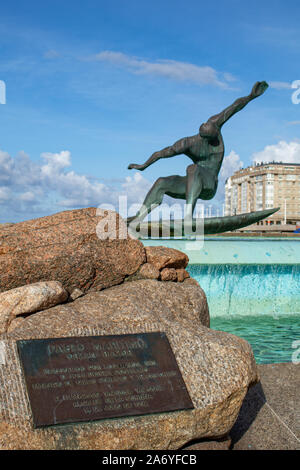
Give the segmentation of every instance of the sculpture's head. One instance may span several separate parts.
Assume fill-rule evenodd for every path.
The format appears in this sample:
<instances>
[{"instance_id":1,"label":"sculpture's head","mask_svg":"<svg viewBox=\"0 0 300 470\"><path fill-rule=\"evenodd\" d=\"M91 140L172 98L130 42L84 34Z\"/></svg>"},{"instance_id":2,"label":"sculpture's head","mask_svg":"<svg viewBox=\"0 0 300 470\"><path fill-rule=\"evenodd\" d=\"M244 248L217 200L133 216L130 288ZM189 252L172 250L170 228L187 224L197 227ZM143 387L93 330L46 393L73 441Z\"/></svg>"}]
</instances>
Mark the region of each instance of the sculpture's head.
<instances>
[{"instance_id":1,"label":"sculpture's head","mask_svg":"<svg viewBox=\"0 0 300 470\"><path fill-rule=\"evenodd\" d=\"M211 121L207 121L207 122L202 124L199 129L199 133L201 137L211 139L215 139L218 135L218 129L216 125L212 122Z\"/></svg>"}]
</instances>

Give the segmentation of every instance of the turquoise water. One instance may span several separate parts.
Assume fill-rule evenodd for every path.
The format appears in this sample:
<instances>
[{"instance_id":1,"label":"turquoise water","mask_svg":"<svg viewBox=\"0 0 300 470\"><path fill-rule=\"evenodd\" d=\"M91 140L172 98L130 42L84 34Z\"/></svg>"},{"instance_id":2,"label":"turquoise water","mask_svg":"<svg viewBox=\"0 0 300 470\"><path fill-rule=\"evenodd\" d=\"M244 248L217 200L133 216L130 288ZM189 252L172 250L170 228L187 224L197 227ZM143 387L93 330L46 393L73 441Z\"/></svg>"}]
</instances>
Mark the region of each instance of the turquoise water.
<instances>
[{"instance_id":1,"label":"turquoise water","mask_svg":"<svg viewBox=\"0 0 300 470\"><path fill-rule=\"evenodd\" d=\"M276 315L300 313L300 265L248 265L232 264L228 265L224 264L220 265L198 265L192 264L187 267L188 272L199 282L206 294L210 310L210 314L212 318L217 316L240 315L246 316L253 315Z\"/></svg>"},{"instance_id":2,"label":"turquoise water","mask_svg":"<svg viewBox=\"0 0 300 470\"><path fill-rule=\"evenodd\" d=\"M293 342L300 339L300 265L238 265L189 265L187 269L192 277L196 278L206 293L211 317L211 328L231 333L246 339L252 346L257 363L268 363L291 362L294 350L292 346Z\"/></svg>"},{"instance_id":3,"label":"turquoise water","mask_svg":"<svg viewBox=\"0 0 300 470\"><path fill-rule=\"evenodd\" d=\"M296 346L294 342L300 339L300 333L299 329L300 321L300 315L283 315L276 317L266 316L219 317L211 318L211 328L217 330L225 331L245 339L251 344L254 354L257 363L274 363L291 362L293 353L295 354Z\"/></svg>"},{"instance_id":4,"label":"turquoise water","mask_svg":"<svg viewBox=\"0 0 300 470\"><path fill-rule=\"evenodd\" d=\"M202 242L183 240L142 240L145 245L162 245L177 249L184 252L188 255L190 264L187 268L191 276L197 279L206 294L209 306L211 322L211 328L228 332L246 339L251 344L257 363L268 363L291 362L293 353L295 349L295 341L300 341L300 239L251 237L247 238L223 237L212 237L206 237Z\"/></svg>"}]
</instances>

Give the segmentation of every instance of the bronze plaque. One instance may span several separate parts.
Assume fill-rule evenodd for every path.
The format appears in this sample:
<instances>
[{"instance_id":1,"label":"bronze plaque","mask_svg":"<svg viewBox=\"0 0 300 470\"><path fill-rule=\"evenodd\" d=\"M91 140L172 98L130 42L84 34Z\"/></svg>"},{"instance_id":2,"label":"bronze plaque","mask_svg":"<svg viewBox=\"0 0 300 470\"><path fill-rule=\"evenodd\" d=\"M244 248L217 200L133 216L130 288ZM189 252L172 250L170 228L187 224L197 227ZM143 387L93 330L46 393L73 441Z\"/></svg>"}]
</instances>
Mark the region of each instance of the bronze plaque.
<instances>
[{"instance_id":1,"label":"bronze plaque","mask_svg":"<svg viewBox=\"0 0 300 470\"><path fill-rule=\"evenodd\" d=\"M26 340L17 341L18 350L23 369L33 416L34 427L59 424L147 414L194 408L168 340L166 334L161 332L107 336L100 336L57 338Z\"/></svg>"}]
</instances>

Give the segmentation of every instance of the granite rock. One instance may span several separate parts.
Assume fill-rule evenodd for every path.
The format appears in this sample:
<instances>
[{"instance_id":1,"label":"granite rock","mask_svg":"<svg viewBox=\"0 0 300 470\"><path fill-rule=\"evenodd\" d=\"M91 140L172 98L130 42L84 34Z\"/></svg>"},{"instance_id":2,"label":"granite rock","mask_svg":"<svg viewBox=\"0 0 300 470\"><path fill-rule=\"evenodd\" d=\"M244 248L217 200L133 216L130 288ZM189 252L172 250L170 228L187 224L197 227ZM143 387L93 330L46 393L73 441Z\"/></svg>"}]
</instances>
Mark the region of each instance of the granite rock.
<instances>
[{"instance_id":1,"label":"granite rock","mask_svg":"<svg viewBox=\"0 0 300 470\"><path fill-rule=\"evenodd\" d=\"M7 330L8 333L12 331L17 327L18 327L23 323L24 319L24 317L20 316L11 320L10 324L8 325Z\"/></svg>"},{"instance_id":2,"label":"granite rock","mask_svg":"<svg viewBox=\"0 0 300 470\"><path fill-rule=\"evenodd\" d=\"M182 282L186 279L190 278L190 274L184 269L183 268L179 269L176 269L177 276L177 280L178 282Z\"/></svg>"},{"instance_id":3,"label":"granite rock","mask_svg":"<svg viewBox=\"0 0 300 470\"><path fill-rule=\"evenodd\" d=\"M80 297L84 295L84 292L77 288L75 288L70 295L69 298L70 301L73 301Z\"/></svg>"},{"instance_id":4,"label":"granite rock","mask_svg":"<svg viewBox=\"0 0 300 470\"><path fill-rule=\"evenodd\" d=\"M180 251L175 249L162 246L149 246L145 247L147 262L155 266L158 270L162 270L164 268L178 268L176 269L185 268L188 264L189 260L188 256L184 253Z\"/></svg>"},{"instance_id":5,"label":"granite rock","mask_svg":"<svg viewBox=\"0 0 300 470\"><path fill-rule=\"evenodd\" d=\"M71 303L57 306L30 316L23 321L20 327L12 331L4 340L7 360L5 365L0 365L0 445L1 449L163 449L178 449L194 439L217 439L228 434L236 419L249 385L257 381L257 369L252 350L248 342L230 334L209 329L209 316L206 297L199 285L160 282L156 280L142 280L125 283L99 292L91 292ZM93 422L33 429L26 391L16 350L16 340L38 338L128 334L155 331L165 332L168 338L195 409L140 416L102 420Z\"/></svg>"},{"instance_id":6,"label":"granite rock","mask_svg":"<svg viewBox=\"0 0 300 470\"><path fill-rule=\"evenodd\" d=\"M140 267L138 272L141 278L148 279L159 279L160 275L160 273L158 269L153 265L149 263L145 263Z\"/></svg>"},{"instance_id":7,"label":"granite rock","mask_svg":"<svg viewBox=\"0 0 300 470\"><path fill-rule=\"evenodd\" d=\"M187 326L197 324L209 327L210 323L208 306L205 294L199 284L187 286L177 283L165 283L155 280L140 280L126 283L97 292L91 292L70 303L63 304L28 316L20 329L14 330L9 337L19 337L20 333L24 339L47 337L47 334L58 337L69 336L69 332L82 326L83 328L96 326L100 323L104 325L114 323L124 324L124 330L128 327L134 327L135 323L140 323L149 319L158 322L178 322Z\"/></svg>"},{"instance_id":8,"label":"granite rock","mask_svg":"<svg viewBox=\"0 0 300 470\"><path fill-rule=\"evenodd\" d=\"M186 286L191 286L196 285L194 286L199 286L199 284L197 280L193 278L189 277L188 276L185 280L184 278L183 285Z\"/></svg>"},{"instance_id":9,"label":"granite rock","mask_svg":"<svg viewBox=\"0 0 300 470\"><path fill-rule=\"evenodd\" d=\"M77 210L67 211L1 228L0 235L0 293L27 284L51 280L59 281L70 292L77 287L86 293L89 289L99 290L121 283L127 275L133 274L145 261L145 251L141 242L131 238L122 232L124 223L117 213L107 211L100 215L96 215L97 208L88 208ZM103 226L108 214L115 217L115 223Z\"/></svg>"},{"instance_id":10,"label":"granite rock","mask_svg":"<svg viewBox=\"0 0 300 470\"><path fill-rule=\"evenodd\" d=\"M67 300L68 296L68 292L62 287L61 283L54 281L49 281L47 282L40 282L13 289L0 293L0 333L6 332L10 326L12 321L19 315L27 314L50 308Z\"/></svg>"},{"instance_id":11,"label":"granite rock","mask_svg":"<svg viewBox=\"0 0 300 470\"><path fill-rule=\"evenodd\" d=\"M177 273L175 268L163 268L160 274L162 282L163 281L177 281Z\"/></svg>"}]
</instances>

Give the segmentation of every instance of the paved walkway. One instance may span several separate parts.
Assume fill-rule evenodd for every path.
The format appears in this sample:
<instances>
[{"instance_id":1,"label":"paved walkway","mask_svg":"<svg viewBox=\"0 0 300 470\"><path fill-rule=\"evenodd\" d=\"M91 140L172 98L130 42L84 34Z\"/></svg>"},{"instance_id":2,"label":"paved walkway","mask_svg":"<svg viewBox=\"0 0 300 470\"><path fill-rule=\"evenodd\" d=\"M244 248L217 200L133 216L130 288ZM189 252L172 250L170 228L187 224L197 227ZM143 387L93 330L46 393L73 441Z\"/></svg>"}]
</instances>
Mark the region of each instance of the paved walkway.
<instances>
[{"instance_id":1,"label":"paved walkway","mask_svg":"<svg viewBox=\"0 0 300 470\"><path fill-rule=\"evenodd\" d=\"M300 450L300 364L296 365L291 363L284 363L280 364L268 364L258 365L259 369L261 381L249 390L241 408L239 416L230 434L232 441L231 447L235 450Z\"/></svg>"}]
</instances>

